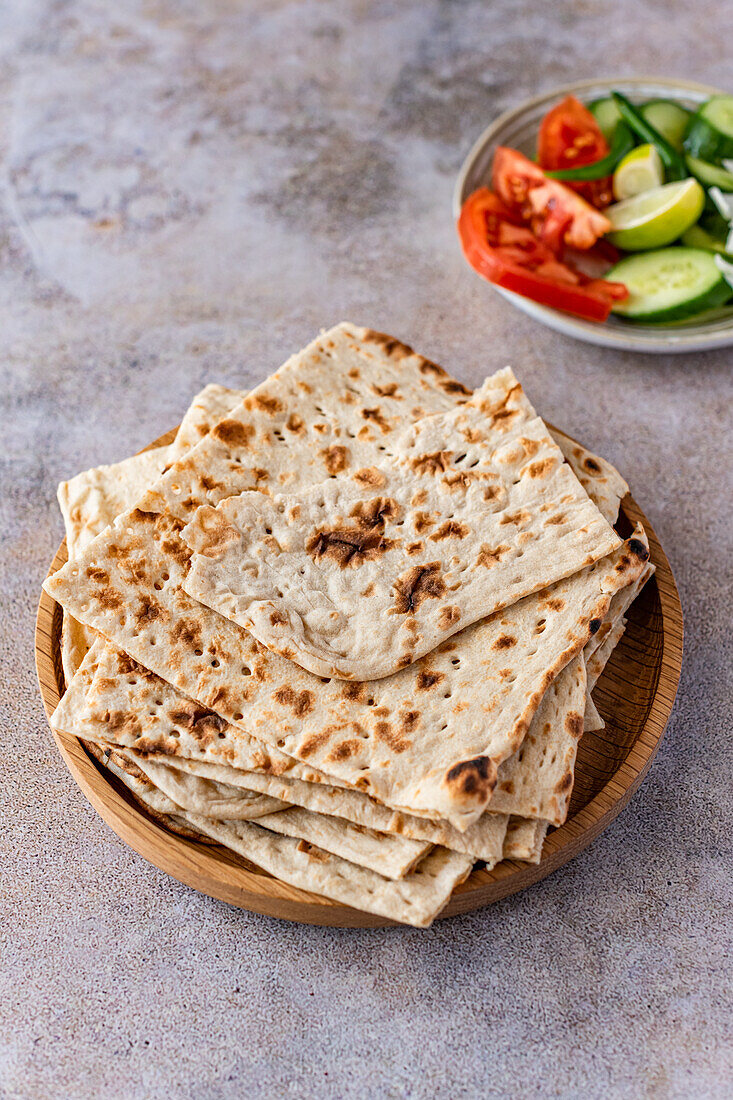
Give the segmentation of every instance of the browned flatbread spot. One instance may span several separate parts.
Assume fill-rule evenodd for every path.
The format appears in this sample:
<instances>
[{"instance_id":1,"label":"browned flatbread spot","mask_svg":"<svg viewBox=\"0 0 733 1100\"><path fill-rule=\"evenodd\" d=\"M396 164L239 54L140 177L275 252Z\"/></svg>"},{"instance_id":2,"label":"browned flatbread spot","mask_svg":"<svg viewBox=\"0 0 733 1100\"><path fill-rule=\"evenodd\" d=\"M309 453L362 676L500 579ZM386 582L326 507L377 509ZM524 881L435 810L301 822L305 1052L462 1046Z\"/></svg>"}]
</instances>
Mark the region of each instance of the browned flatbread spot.
<instances>
[{"instance_id":1,"label":"browned flatbread spot","mask_svg":"<svg viewBox=\"0 0 733 1100\"><path fill-rule=\"evenodd\" d=\"M583 733L584 723L584 718L576 712L569 712L565 719L565 725L567 730L570 735L577 739L581 737Z\"/></svg>"},{"instance_id":2,"label":"browned flatbread spot","mask_svg":"<svg viewBox=\"0 0 733 1100\"><path fill-rule=\"evenodd\" d=\"M378 721L375 726L375 735L377 739L385 744L394 752L398 754L407 750L411 745L411 741L403 736L399 731L395 731L390 723L383 721Z\"/></svg>"},{"instance_id":3,"label":"browned flatbread spot","mask_svg":"<svg viewBox=\"0 0 733 1100\"><path fill-rule=\"evenodd\" d=\"M279 399L261 392L253 392L246 398L244 403L246 408L250 409L257 409L272 416L281 411L283 407Z\"/></svg>"},{"instance_id":4,"label":"browned flatbread spot","mask_svg":"<svg viewBox=\"0 0 733 1100\"><path fill-rule=\"evenodd\" d=\"M344 470L348 465L348 449L344 446L338 445L334 445L324 449L321 453L327 470L330 475L335 475Z\"/></svg>"},{"instance_id":5,"label":"browned flatbread spot","mask_svg":"<svg viewBox=\"0 0 733 1100\"><path fill-rule=\"evenodd\" d=\"M375 488L381 488L386 482L386 477L380 470L375 467L368 467L356 471L353 475L353 479L358 483L364 487Z\"/></svg>"},{"instance_id":6,"label":"browned flatbread spot","mask_svg":"<svg viewBox=\"0 0 733 1100\"><path fill-rule=\"evenodd\" d=\"M479 756L474 759L463 761L451 768L447 773L445 778L448 786L453 787L459 792L469 796L475 796L482 801L486 801L495 787L497 775L497 768L488 756Z\"/></svg>"},{"instance_id":7,"label":"browned flatbread spot","mask_svg":"<svg viewBox=\"0 0 733 1100\"><path fill-rule=\"evenodd\" d=\"M430 537L430 541L441 541L448 538L462 539L468 536L470 532L468 527L464 524L455 520L446 520Z\"/></svg>"},{"instance_id":8,"label":"browned flatbread spot","mask_svg":"<svg viewBox=\"0 0 733 1100\"><path fill-rule=\"evenodd\" d=\"M280 705L289 706L293 711L296 717L303 717L310 713L315 707L315 699L313 694L310 690L295 691L290 685L285 685L274 692L273 697Z\"/></svg>"},{"instance_id":9,"label":"browned flatbread spot","mask_svg":"<svg viewBox=\"0 0 733 1100\"><path fill-rule=\"evenodd\" d=\"M413 523L417 534L421 534L436 524L438 517L438 513L430 513L422 511L415 512Z\"/></svg>"},{"instance_id":10,"label":"browned flatbread spot","mask_svg":"<svg viewBox=\"0 0 733 1100\"><path fill-rule=\"evenodd\" d=\"M138 602L137 609L134 613L135 621L140 625L145 625L160 619L165 622L169 619L169 614L167 610L163 608L161 604L151 596L143 594L139 597Z\"/></svg>"},{"instance_id":11,"label":"browned flatbread spot","mask_svg":"<svg viewBox=\"0 0 733 1100\"><path fill-rule=\"evenodd\" d=\"M228 729L228 723L221 716L193 701L186 700L169 711L168 716L171 722L176 726L189 731L203 746L216 739Z\"/></svg>"},{"instance_id":12,"label":"browned flatbread spot","mask_svg":"<svg viewBox=\"0 0 733 1100\"><path fill-rule=\"evenodd\" d=\"M86 574L90 579L96 583L104 585L108 584L110 579L109 573L105 570L97 566L91 565L86 569Z\"/></svg>"},{"instance_id":13,"label":"browned flatbread spot","mask_svg":"<svg viewBox=\"0 0 733 1100\"><path fill-rule=\"evenodd\" d=\"M408 461L413 471L419 475L434 474L446 472L450 468L451 462L451 455L449 451L442 450L417 456Z\"/></svg>"},{"instance_id":14,"label":"browned flatbread spot","mask_svg":"<svg viewBox=\"0 0 733 1100\"><path fill-rule=\"evenodd\" d=\"M349 515L356 521L354 525L343 523L330 527L320 527L306 539L306 550L316 561L329 556L343 568L359 566L368 560L374 560L399 544L397 540L389 539L384 536L385 523L398 517L401 512L400 506L391 498L378 497L366 502L358 502Z\"/></svg>"},{"instance_id":15,"label":"browned flatbread spot","mask_svg":"<svg viewBox=\"0 0 733 1100\"><path fill-rule=\"evenodd\" d=\"M424 668L420 670L416 679L416 688L418 691L429 690L441 682L445 679L445 674L436 670Z\"/></svg>"},{"instance_id":16,"label":"browned flatbread spot","mask_svg":"<svg viewBox=\"0 0 733 1100\"><path fill-rule=\"evenodd\" d=\"M489 568L498 563L504 554L508 553L510 549L507 545L503 544L498 547L493 549L482 543L476 561L476 565L483 566Z\"/></svg>"},{"instance_id":17,"label":"browned flatbread spot","mask_svg":"<svg viewBox=\"0 0 733 1100\"><path fill-rule=\"evenodd\" d=\"M499 650L510 648L517 644L517 639L510 635L500 635L493 644L491 648Z\"/></svg>"},{"instance_id":18,"label":"browned flatbread spot","mask_svg":"<svg viewBox=\"0 0 733 1100\"><path fill-rule=\"evenodd\" d=\"M555 465L555 458L548 456L539 461L530 464L521 472L525 472L533 479L544 477L551 472Z\"/></svg>"},{"instance_id":19,"label":"browned flatbread spot","mask_svg":"<svg viewBox=\"0 0 733 1100\"><path fill-rule=\"evenodd\" d=\"M530 513L526 510L520 510L512 514L506 513L499 521L499 525L510 525L521 526L531 521L532 517Z\"/></svg>"},{"instance_id":20,"label":"browned flatbread spot","mask_svg":"<svg viewBox=\"0 0 733 1100\"><path fill-rule=\"evenodd\" d=\"M377 424L383 433L388 433L390 429L389 421L385 418L378 407L373 408L363 408L361 412L362 417L366 420Z\"/></svg>"},{"instance_id":21,"label":"browned flatbread spot","mask_svg":"<svg viewBox=\"0 0 733 1100\"><path fill-rule=\"evenodd\" d=\"M377 396L386 397L399 397L397 383L390 383L384 385L372 384L371 389Z\"/></svg>"},{"instance_id":22,"label":"browned flatbread spot","mask_svg":"<svg viewBox=\"0 0 733 1100\"><path fill-rule=\"evenodd\" d=\"M395 594L395 610L399 613L406 614L414 611L427 599L438 599L445 595L446 586L442 576L440 562L433 562L420 566L415 566L397 578L393 586L393 590Z\"/></svg>"},{"instance_id":23,"label":"browned flatbread spot","mask_svg":"<svg viewBox=\"0 0 733 1100\"><path fill-rule=\"evenodd\" d=\"M306 855L315 862L326 863L330 861L330 855L324 851L311 845L306 840L300 840L297 846L297 851Z\"/></svg>"},{"instance_id":24,"label":"browned flatbread spot","mask_svg":"<svg viewBox=\"0 0 733 1100\"><path fill-rule=\"evenodd\" d=\"M452 606L443 608L440 613L438 621L440 629L447 630L455 626L461 620L461 612L459 608Z\"/></svg>"},{"instance_id":25,"label":"browned flatbread spot","mask_svg":"<svg viewBox=\"0 0 733 1100\"><path fill-rule=\"evenodd\" d=\"M240 449L249 449L250 441L255 435L255 429L252 425L229 419L225 419L215 426L212 432L212 436L228 446Z\"/></svg>"},{"instance_id":26,"label":"browned flatbread spot","mask_svg":"<svg viewBox=\"0 0 733 1100\"><path fill-rule=\"evenodd\" d=\"M124 603L124 599L120 593L111 588L105 588L94 594L96 599L103 609L112 611L120 609Z\"/></svg>"},{"instance_id":27,"label":"browned flatbread spot","mask_svg":"<svg viewBox=\"0 0 733 1100\"><path fill-rule=\"evenodd\" d=\"M359 754L363 746L361 741L357 739L351 739L341 742L335 746L326 759L335 762L345 761L351 757Z\"/></svg>"}]
</instances>

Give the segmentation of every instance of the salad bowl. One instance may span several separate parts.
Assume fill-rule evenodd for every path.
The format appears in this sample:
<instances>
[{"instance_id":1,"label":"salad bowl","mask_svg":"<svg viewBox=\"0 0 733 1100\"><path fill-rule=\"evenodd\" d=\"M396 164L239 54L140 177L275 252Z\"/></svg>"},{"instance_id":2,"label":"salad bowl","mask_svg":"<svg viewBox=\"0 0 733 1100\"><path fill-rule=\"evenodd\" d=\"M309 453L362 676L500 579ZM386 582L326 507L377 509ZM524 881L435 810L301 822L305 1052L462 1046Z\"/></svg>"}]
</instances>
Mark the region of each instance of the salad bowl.
<instances>
[{"instance_id":1,"label":"salad bowl","mask_svg":"<svg viewBox=\"0 0 733 1100\"><path fill-rule=\"evenodd\" d=\"M569 94L586 103L608 96L615 89L635 101L660 98L670 99L693 111L713 95L720 93L720 89L696 83L647 77L634 79L612 78L583 81L559 87L523 103L498 117L478 138L464 161L455 185L453 197L453 216L457 220L464 202L476 189L489 184L494 154L498 146L507 146L534 158L540 124L549 109ZM612 315L603 323L585 320L538 303L501 287L492 287L519 309L554 330L592 344L613 348L651 353L679 353L733 346L733 304L677 323L655 324L631 323Z\"/></svg>"}]
</instances>

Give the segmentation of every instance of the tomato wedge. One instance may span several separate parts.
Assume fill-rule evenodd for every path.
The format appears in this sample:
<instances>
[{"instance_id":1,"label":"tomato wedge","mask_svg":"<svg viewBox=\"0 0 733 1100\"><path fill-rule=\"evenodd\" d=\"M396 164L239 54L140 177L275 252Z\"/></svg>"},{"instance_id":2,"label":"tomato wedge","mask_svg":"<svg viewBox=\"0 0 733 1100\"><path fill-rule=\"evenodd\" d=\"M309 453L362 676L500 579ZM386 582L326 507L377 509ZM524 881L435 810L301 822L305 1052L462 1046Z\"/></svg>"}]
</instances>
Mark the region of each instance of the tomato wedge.
<instances>
[{"instance_id":1,"label":"tomato wedge","mask_svg":"<svg viewBox=\"0 0 733 1100\"><path fill-rule=\"evenodd\" d=\"M602 321L607 319L614 301L628 297L628 292L623 284L590 279L559 260L545 243L537 239L527 227L518 224L515 213L487 188L481 188L472 194L463 205L458 223L458 231L465 257L474 269L492 283L548 306L591 320Z\"/></svg>"},{"instance_id":2,"label":"tomato wedge","mask_svg":"<svg viewBox=\"0 0 733 1100\"><path fill-rule=\"evenodd\" d=\"M573 96L568 96L548 112L541 123L538 140L538 162L541 168L551 170L561 170L578 167L595 162L608 154L609 146L592 113ZM593 206L602 207L613 201L611 176L595 180L565 184L588 200Z\"/></svg>"},{"instance_id":3,"label":"tomato wedge","mask_svg":"<svg viewBox=\"0 0 733 1100\"><path fill-rule=\"evenodd\" d=\"M529 221L537 236L553 250L558 250L562 244L582 250L591 248L599 238L611 230L611 224L606 217L563 183L547 178L539 167L518 151L499 146L495 153L492 171L492 187L499 199L514 213Z\"/></svg>"},{"instance_id":4,"label":"tomato wedge","mask_svg":"<svg viewBox=\"0 0 733 1100\"><path fill-rule=\"evenodd\" d=\"M568 96L546 114L540 126L538 142L538 162L541 167L554 170L570 168L592 163L601 159L609 152L609 147L592 113L573 96Z\"/></svg>"}]
</instances>

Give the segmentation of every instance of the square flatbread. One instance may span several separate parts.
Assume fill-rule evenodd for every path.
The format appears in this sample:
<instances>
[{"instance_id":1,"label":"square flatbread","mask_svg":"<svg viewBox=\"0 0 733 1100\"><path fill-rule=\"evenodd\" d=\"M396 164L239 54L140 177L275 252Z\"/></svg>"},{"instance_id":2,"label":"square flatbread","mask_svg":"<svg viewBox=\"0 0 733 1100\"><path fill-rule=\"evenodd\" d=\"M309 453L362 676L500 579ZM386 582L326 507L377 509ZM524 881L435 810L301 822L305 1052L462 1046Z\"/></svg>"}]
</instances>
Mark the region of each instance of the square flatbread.
<instances>
[{"instance_id":1,"label":"square flatbread","mask_svg":"<svg viewBox=\"0 0 733 1100\"><path fill-rule=\"evenodd\" d=\"M184 588L189 595L252 632L261 642L319 676L376 680L407 666L464 627L582 568L615 549L621 542L574 475L541 419L537 417L510 369L495 374L464 406L419 420L390 444L389 459L355 472L344 472L299 494L246 493L198 510L181 535L194 552Z\"/></svg>"}]
</instances>

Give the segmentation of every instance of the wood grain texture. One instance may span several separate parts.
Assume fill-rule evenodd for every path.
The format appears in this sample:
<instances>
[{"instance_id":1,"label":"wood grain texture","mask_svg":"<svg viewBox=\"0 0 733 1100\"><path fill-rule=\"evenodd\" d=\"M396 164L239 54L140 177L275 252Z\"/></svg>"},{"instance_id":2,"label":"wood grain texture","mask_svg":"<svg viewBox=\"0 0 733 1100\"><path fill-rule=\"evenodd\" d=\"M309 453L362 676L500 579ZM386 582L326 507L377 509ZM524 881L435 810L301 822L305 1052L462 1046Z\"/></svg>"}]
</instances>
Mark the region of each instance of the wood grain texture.
<instances>
[{"instance_id":1,"label":"wood grain texture","mask_svg":"<svg viewBox=\"0 0 733 1100\"><path fill-rule=\"evenodd\" d=\"M675 699L682 661L683 623L681 604L670 566L651 525L631 495L624 499L617 529L625 537L637 520L644 524L656 573L629 610L627 628L593 693L606 727L596 733L585 733L579 745L573 795L567 822L547 835L540 865L505 860L490 871L478 868L455 892L439 919L475 910L523 889L549 875L587 847L623 809L642 782L656 754ZM98 765L76 738L53 733L64 761L88 800L117 835L148 861L185 884L230 904L284 919L329 926L350 927L378 927L394 923L281 883L222 846L180 838L148 815L109 771ZM65 688L60 656L61 607L42 591L37 617L35 640L36 669L45 710L50 717ZM53 573L68 560L65 540L53 559L48 573ZM174 430L149 445L157 446L172 442Z\"/></svg>"}]
</instances>

